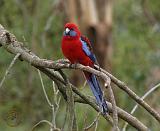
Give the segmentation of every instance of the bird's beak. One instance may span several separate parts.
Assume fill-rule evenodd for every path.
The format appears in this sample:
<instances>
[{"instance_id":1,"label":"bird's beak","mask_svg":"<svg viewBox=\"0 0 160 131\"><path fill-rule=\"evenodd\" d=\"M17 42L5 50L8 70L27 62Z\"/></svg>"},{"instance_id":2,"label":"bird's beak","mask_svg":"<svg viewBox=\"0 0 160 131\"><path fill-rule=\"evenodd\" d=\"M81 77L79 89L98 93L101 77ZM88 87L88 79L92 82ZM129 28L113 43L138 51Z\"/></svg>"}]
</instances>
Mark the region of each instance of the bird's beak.
<instances>
[{"instance_id":1,"label":"bird's beak","mask_svg":"<svg viewBox=\"0 0 160 131\"><path fill-rule=\"evenodd\" d=\"M66 28L65 31L66 34L69 34L70 30L69 28Z\"/></svg>"}]
</instances>

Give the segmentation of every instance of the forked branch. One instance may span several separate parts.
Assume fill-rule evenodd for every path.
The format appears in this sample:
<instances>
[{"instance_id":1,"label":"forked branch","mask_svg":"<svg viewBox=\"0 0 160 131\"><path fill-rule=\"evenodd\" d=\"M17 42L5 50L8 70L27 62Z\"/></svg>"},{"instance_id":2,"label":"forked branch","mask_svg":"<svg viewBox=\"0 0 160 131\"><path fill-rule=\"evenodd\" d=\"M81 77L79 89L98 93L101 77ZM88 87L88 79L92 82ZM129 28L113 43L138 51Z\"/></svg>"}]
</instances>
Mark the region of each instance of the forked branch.
<instances>
[{"instance_id":1,"label":"forked branch","mask_svg":"<svg viewBox=\"0 0 160 131\"><path fill-rule=\"evenodd\" d=\"M14 35L10 33L2 27L0 27L0 45L5 48L4 49L13 54L21 53L20 58L21 59L29 63L33 66L37 68L42 72L46 74L50 79L55 81L55 83L60 85L59 87L58 85L59 92L60 91L65 99L67 99L66 88L67 84L61 74L53 72L53 71L49 69L55 69L55 70L67 68L67 69L71 69L74 67L70 67L70 64L66 63L62 63L60 62L47 60L41 59L33 53L28 49L23 46L23 43L17 41ZM108 77L117 85L126 92L139 104L143 107L154 117L159 121L160 121L160 117L158 113L145 102L136 95L130 88L126 87L124 83L123 83L113 76L102 69L99 71L89 67L84 66L80 64L76 65L76 69L80 69L81 70L90 72L100 77L105 80L107 80L106 78ZM126 121L131 125L137 129L139 130L146 131L148 128L141 122L139 120L128 113L121 109L116 106L116 109L119 117ZM74 100L75 102L79 102L87 104L94 108L97 112L99 112L99 108L98 108L96 103L95 100L83 94L74 86L70 83L72 89L74 93ZM113 121L111 117L108 115L100 114L112 125L113 125ZM110 112L114 112L112 106L108 101L108 107Z\"/></svg>"}]
</instances>

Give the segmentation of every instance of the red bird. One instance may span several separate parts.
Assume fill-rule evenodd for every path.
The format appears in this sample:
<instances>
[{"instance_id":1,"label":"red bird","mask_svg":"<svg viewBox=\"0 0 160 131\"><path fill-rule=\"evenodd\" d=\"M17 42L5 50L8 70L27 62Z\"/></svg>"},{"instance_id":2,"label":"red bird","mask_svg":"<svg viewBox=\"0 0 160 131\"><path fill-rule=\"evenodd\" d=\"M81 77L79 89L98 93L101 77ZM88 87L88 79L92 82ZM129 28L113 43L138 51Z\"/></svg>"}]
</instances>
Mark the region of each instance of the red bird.
<instances>
[{"instance_id":1,"label":"red bird","mask_svg":"<svg viewBox=\"0 0 160 131\"><path fill-rule=\"evenodd\" d=\"M71 63L71 64L78 63L83 64L81 65L89 66L93 68L96 61L96 58L92 50L91 44L88 38L84 36L81 36L81 32L80 31L76 25L72 23L67 23L65 26L65 30L63 34L62 43L61 47L64 55ZM105 100L104 100L102 91L100 87L100 85L95 75L84 71L84 74L91 89L96 99L96 101L99 107L100 107L100 111L105 114L108 110L107 109L107 105Z\"/></svg>"}]
</instances>

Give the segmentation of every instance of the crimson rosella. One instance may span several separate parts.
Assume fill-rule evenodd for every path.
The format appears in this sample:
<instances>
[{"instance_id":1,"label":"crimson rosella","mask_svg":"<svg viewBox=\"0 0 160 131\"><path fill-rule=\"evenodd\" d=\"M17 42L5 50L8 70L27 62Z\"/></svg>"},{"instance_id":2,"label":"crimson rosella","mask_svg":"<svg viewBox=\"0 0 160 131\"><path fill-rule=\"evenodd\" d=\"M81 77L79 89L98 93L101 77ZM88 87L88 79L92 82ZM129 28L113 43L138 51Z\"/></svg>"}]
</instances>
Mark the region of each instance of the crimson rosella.
<instances>
[{"instance_id":1,"label":"crimson rosella","mask_svg":"<svg viewBox=\"0 0 160 131\"><path fill-rule=\"evenodd\" d=\"M96 58L92 50L91 44L88 38L84 36L81 36L81 32L80 31L76 25L72 23L67 23L65 26L65 30L63 34L62 43L61 47L64 55L71 63L72 64L79 63L85 66L89 66L93 68L96 61ZM100 87L100 85L95 75L91 73L84 71L84 74L91 89L93 94L94 94L97 103L100 108L100 111L105 114L108 110L107 111L107 106L106 102L103 97L103 93Z\"/></svg>"}]
</instances>

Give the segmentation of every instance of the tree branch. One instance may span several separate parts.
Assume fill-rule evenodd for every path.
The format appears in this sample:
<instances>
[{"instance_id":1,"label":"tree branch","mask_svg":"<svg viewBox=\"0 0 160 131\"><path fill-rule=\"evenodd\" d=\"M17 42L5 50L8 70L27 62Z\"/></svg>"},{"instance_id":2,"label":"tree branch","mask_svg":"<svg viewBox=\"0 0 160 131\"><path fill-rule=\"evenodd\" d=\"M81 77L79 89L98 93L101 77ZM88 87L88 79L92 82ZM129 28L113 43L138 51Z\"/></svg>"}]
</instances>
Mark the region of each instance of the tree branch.
<instances>
[{"instance_id":1,"label":"tree branch","mask_svg":"<svg viewBox=\"0 0 160 131\"><path fill-rule=\"evenodd\" d=\"M124 91L134 100L145 109L159 122L160 122L160 114L152 108L142 99L134 92L123 82L118 79L111 74L106 71L102 69L100 70L106 74L106 75L110 77L112 82L116 84L118 87Z\"/></svg>"},{"instance_id":2,"label":"tree branch","mask_svg":"<svg viewBox=\"0 0 160 131\"><path fill-rule=\"evenodd\" d=\"M113 131L119 131L118 124L118 118L117 111L116 104L114 96L113 91L110 84L108 85L109 91L109 93L112 105L113 119L114 124L113 129Z\"/></svg>"},{"instance_id":3,"label":"tree branch","mask_svg":"<svg viewBox=\"0 0 160 131\"><path fill-rule=\"evenodd\" d=\"M160 83L157 84L157 85L152 88L148 91L141 97L143 101L149 94L150 94L159 88L157 87L160 87ZM131 112L132 115L136 110L138 108L138 104L136 104L133 108ZM123 131L127 131L126 130L128 123L126 121L123 128Z\"/></svg>"},{"instance_id":4,"label":"tree branch","mask_svg":"<svg viewBox=\"0 0 160 131\"><path fill-rule=\"evenodd\" d=\"M73 130L76 131L77 129L77 128L76 126L74 130L73 128L74 128L74 121L76 121L75 114L75 107L74 98L72 90L71 85L67 77L63 72L64 71L59 70L60 73L63 78L67 84L66 87L67 87L66 90L67 99L68 113L69 113L68 116L68 122L69 120L68 124L69 122L68 126L68 130L71 131Z\"/></svg>"},{"instance_id":5,"label":"tree branch","mask_svg":"<svg viewBox=\"0 0 160 131\"><path fill-rule=\"evenodd\" d=\"M147 126L146 128L136 117L134 117L120 108L118 107L116 107L117 109L118 116L122 119L126 121L131 125L137 129L144 131L147 130ZM95 99L91 98L93 97L86 96L79 91L76 87L72 85L72 89L74 93L78 95L77 97L76 95L77 99L76 97L75 102L84 103L84 104L88 104L98 112L99 110L96 104ZM53 80L57 81L58 80L62 82L64 84L65 84L64 80L62 78L58 78L57 79L58 75L50 71L48 70L50 69L45 69L46 71L43 70L43 74L44 72L47 76ZM112 112L112 108L111 103L107 102L108 106L110 112ZM105 119L107 119L106 116L101 114ZM112 121L110 117L109 121L112 123ZM65 90L65 87L61 87L64 88ZM62 90L64 89L59 89ZM65 94L64 95L65 97Z\"/></svg>"},{"instance_id":6,"label":"tree branch","mask_svg":"<svg viewBox=\"0 0 160 131\"><path fill-rule=\"evenodd\" d=\"M40 78L41 83L44 94L48 104L52 110L52 125L50 129L50 131L53 131L57 129L56 124L56 118L59 107L60 99L61 101L61 95L58 100L58 98L57 98L59 90L57 90L55 89L55 85L53 81L53 90L54 96L53 94L54 99L53 100L53 105L49 99L45 89L42 77L40 72L38 69L38 74Z\"/></svg>"},{"instance_id":7,"label":"tree branch","mask_svg":"<svg viewBox=\"0 0 160 131\"><path fill-rule=\"evenodd\" d=\"M33 126L31 130L31 131L35 131L33 130L39 125L43 123L45 123L49 125L51 127L52 127L52 123L46 120L42 120L40 121Z\"/></svg>"},{"instance_id":8,"label":"tree branch","mask_svg":"<svg viewBox=\"0 0 160 131\"><path fill-rule=\"evenodd\" d=\"M66 100L67 97L65 89L67 84L63 78L58 74L46 68L60 69L63 68L71 68L69 65L69 64L58 63L54 61L50 61L41 59L29 50L23 46L23 43L18 42L13 34L9 33L8 31L3 28L0 28L0 44L9 52L13 54L21 53L21 59L29 63L33 66L37 68L47 75L50 79L54 80L56 84L59 84L58 88ZM134 127L139 130L146 131L147 129L147 127L137 119L128 113L121 109L117 107L117 112L119 117L126 121ZM75 99L76 102L80 102L88 104L94 108L98 113L99 111L99 109L96 104L95 100L92 99L81 93L77 88L72 85L71 86L71 87L76 96L77 99ZM107 76L104 72L93 69L89 67L86 67L82 65L78 64L77 69L84 70L93 73L98 76L99 76L103 79L106 80ZM113 125L113 122L109 115L100 114L105 118L105 119L109 121L109 123ZM107 101L108 105L109 111L112 112L112 107L110 103L108 102Z\"/></svg>"}]
</instances>

